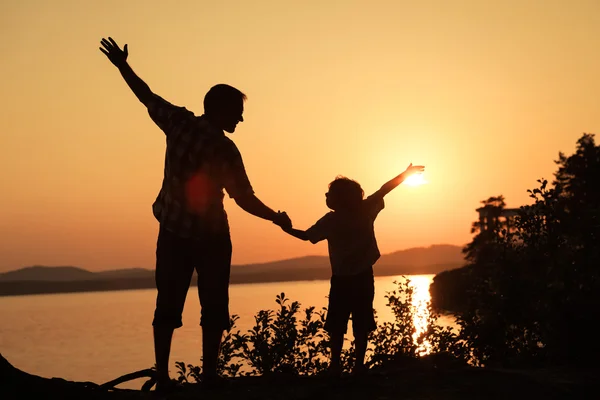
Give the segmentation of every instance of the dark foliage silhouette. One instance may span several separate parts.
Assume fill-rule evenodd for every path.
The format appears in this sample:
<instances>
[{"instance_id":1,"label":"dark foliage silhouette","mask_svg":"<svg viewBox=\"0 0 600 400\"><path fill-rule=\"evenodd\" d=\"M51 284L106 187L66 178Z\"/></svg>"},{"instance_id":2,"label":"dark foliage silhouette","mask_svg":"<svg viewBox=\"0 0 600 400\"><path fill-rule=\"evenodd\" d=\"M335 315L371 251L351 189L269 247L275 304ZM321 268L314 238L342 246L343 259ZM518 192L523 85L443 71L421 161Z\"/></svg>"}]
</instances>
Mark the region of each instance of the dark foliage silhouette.
<instances>
[{"instance_id":1,"label":"dark foliage silhouette","mask_svg":"<svg viewBox=\"0 0 600 400\"><path fill-rule=\"evenodd\" d=\"M436 276L431 292L435 306L456 311L461 330L460 338L471 349L476 365L528 366L545 365L574 365L587 366L595 363L600 352L594 329L600 300L600 156L600 147L595 144L594 135L584 134L577 142L576 152L568 157L560 153L554 182L550 185L546 179L538 180L539 187L528 191L534 204L521 207L510 231L500 225L484 233L480 232L466 248L470 263L468 267ZM461 300L449 301L444 293L456 294Z\"/></svg>"}]
</instances>

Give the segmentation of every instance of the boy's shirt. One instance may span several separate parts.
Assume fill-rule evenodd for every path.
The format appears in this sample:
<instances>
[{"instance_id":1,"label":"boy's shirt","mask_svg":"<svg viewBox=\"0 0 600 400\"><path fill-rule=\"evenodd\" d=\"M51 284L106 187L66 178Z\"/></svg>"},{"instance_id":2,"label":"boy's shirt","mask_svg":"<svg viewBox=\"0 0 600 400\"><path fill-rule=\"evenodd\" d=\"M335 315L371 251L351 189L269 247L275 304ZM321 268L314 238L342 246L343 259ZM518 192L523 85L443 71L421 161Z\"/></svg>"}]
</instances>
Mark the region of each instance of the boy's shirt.
<instances>
[{"instance_id":1,"label":"boy's shirt","mask_svg":"<svg viewBox=\"0 0 600 400\"><path fill-rule=\"evenodd\" d=\"M312 243L316 243L322 240L328 240L329 255L333 276L344 276L355 275L368 269L379 259L380 255L374 232L374 222L378 214L384 207L383 198L369 196L362 204L358 211L351 214L330 211L305 232Z\"/></svg>"}]
</instances>

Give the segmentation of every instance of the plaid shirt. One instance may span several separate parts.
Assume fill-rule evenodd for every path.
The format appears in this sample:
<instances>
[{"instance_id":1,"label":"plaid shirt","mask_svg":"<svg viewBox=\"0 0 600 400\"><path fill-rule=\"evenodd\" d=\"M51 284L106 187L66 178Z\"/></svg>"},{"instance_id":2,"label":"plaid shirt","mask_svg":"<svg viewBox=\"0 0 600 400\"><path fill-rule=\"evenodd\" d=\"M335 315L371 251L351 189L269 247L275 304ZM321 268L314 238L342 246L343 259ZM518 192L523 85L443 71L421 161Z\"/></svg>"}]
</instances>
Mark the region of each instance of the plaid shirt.
<instances>
[{"instance_id":1,"label":"plaid shirt","mask_svg":"<svg viewBox=\"0 0 600 400\"><path fill-rule=\"evenodd\" d=\"M229 232L228 220L223 204L224 188L231 198L253 193L241 156L234 142L225 136L223 131L212 126L204 116L197 117L190 111L182 107L175 106L155 94L154 99L147 105L150 116L166 135L166 151L163 183L157 198L153 205L153 214L162 226L181 237L201 237L207 234Z\"/></svg>"}]
</instances>

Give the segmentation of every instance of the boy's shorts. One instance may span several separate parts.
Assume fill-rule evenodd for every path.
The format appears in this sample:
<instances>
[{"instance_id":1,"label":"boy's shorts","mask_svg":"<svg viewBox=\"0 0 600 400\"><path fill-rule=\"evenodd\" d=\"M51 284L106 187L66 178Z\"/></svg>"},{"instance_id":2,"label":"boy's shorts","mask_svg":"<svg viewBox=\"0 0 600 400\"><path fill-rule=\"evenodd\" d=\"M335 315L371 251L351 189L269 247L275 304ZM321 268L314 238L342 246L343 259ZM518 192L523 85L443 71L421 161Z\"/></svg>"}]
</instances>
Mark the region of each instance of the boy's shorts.
<instances>
[{"instance_id":1,"label":"boy's shorts","mask_svg":"<svg viewBox=\"0 0 600 400\"><path fill-rule=\"evenodd\" d=\"M372 267L364 272L350 276L332 276L329 297L329 303L327 316L325 326L325 330L331 333L346 333L350 315L352 315L352 324L354 335L368 333L376 329L376 325L373 308L374 290L374 279Z\"/></svg>"},{"instance_id":2,"label":"boy's shorts","mask_svg":"<svg viewBox=\"0 0 600 400\"><path fill-rule=\"evenodd\" d=\"M182 314L186 297L194 269L198 273L198 294L201 306L201 315L200 324L204 327L224 330L229 328L229 299L228 295L232 249L230 237L228 232L217 235L207 235L204 239L181 238L161 226L157 243L155 280L158 293L154 316L153 325L175 329L182 326Z\"/></svg>"}]
</instances>

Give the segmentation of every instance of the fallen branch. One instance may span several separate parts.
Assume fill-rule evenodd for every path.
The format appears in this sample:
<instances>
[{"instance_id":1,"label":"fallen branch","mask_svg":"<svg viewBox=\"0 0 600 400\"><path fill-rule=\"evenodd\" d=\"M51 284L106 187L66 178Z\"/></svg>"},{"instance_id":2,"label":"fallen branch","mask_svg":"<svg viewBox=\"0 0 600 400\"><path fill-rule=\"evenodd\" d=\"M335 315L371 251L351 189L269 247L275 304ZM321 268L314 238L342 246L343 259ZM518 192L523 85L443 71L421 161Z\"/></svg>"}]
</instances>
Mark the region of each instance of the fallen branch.
<instances>
[{"instance_id":1,"label":"fallen branch","mask_svg":"<svg viewBox=\"0 0 600 400\"><path fill-rule=\"evenodd\" d=\"M115 379L98 386L101 389L105 389L107 390L112 389L116 386L125 382L141 378L147 377L152 378L143 385L142 391L148 391L153 385L155 381L155 374L153 369L144 369L131 373L127 374ZM153 382L153 384L145 390L144 389L150 383L148 382Z\"/></svg>"}]
</instances>

